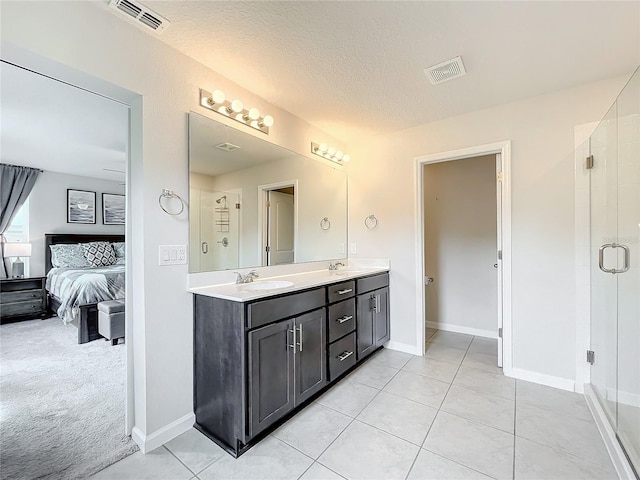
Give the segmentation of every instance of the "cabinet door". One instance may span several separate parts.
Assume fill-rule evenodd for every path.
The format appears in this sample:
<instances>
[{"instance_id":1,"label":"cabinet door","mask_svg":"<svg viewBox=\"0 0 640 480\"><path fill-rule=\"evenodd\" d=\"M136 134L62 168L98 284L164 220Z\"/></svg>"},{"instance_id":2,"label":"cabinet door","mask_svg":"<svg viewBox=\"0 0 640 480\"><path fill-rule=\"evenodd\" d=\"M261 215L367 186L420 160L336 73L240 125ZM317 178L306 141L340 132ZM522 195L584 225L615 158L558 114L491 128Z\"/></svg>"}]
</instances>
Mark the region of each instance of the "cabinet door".
<instances>
[{"instance_id":1,"label":"cabinet door","mask_svg":"<svg viewBox=\"0 0 640 480\"><path fill-rule=\"evenodd\" d=\"M389 296L389 289L387 288L380 289L373 292L375 296L374 311L373 313L374 317L374 324L375 340L376 346L381 346L390 339L389 316L389 304L388 300Z\"/></svg>"},{"instance_id":2,"label":"cabinet door","mask_svg":"<svg viewBox=\"0 0 640 480\"><path fill-rule=\"evenodd\" d=\"M280 322L255 330L248 333L249 351L249 400L250 436L254 436L290 411L294 406L294 390L293 363L294 359L293 342L294 320Z\"/></svg>"},{"instance_id":3,"label":"cabinet door","mask_svg":"<svg viewBox=\"0 0 640 480\"><path fill-rule=\"evenodd\" d=\"M297 406L325 386L327 374L326 359L326 310L322 308L296 318L295 323L296 332L295 367L295 402Z\"/></svg>"},{"instance_id":4,"label":"cabinet door","mask_svg":"<svg viewBox=\"0 0 640 480\"><path fill-rule=\"evenodd\" d=\"M368 293L357 296L357 345L358 361L371 353L375 350L376 346L374 331L374 309L375 295L372 293Z\"/></svg>"}]
</instances>

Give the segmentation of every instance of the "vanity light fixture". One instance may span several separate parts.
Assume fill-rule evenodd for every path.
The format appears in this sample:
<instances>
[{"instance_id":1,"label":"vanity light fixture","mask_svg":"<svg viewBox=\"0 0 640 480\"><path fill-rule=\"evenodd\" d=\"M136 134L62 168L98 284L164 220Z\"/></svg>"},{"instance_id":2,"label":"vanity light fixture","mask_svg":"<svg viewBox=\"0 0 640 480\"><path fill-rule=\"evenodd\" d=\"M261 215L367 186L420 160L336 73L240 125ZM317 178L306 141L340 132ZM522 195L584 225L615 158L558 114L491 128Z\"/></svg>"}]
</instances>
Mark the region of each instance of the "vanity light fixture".
<instances>
[{"instance_id":1,"label":"vanity light fixture","mask_svg":"<svg viewBox=\"0 0 640 480\"><path fill-rule=\"evenodd\" d=\"M339 150L334 147L330 146L325 143L318 144L314 142L311 142L311 152L326 159L330 160L336 163L341 164L348 162L350 159L349 155L346 154Z\"/></svg>"},{"instance_id":2,"label":"vanity light fixture","mask_svg":"<svg viewBox=\"0 0 640 480\"><path fill-rule=\"evenodd\" d=\"M225 94L220 90L215 90L213 93L200 88L200 105L208 109L219 113L269 135L269 129L274 123L273 117L269 115L261 116L260 111L256 108L246 108L241 100L237 99L231 100L227 100Z\"/></svg>"}]
</instances>

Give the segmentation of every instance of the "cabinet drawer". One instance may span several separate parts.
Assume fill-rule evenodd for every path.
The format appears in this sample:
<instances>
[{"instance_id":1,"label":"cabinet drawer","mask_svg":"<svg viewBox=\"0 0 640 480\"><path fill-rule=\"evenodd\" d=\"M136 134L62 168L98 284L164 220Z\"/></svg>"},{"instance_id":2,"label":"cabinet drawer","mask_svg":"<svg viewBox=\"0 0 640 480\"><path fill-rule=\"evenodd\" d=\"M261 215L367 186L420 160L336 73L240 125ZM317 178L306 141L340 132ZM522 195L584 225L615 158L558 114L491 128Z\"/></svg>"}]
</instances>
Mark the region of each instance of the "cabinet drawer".
<instances>
[{"instance_id":1,"label":"cabinet drawer","mask_svg":"<svg viewBox=\"0 0 640 480\"><path fill-rule=\"evenodd\" d=\"M356 334L354 332L329 345L329 373L330 381L334 380L356 364Z\"/></svg>"},{"instance_id":2,"label":"cabinet drawer","mask_svg":"<svg viewBox=\"0 0 640 480\"><path fill-rule=\"evenodd\" d=\"M0 293L0 302L3 305L10 303L26 301L31 300L43 300L43 289L37 289L35 290L30 290L14 291L4 292Z\"/></svg>"},{"instance_id":3,"label":"cabinet drawer","mask_svg":"<svg viewBox=\"0 0 640 480\"><path fill-rule=\"evenodd\" d=\"M1 308L3 317L7 317L17 315L26 315L32 313L35 315L41 313L44 309L44 303L42 299L39 300L27 301L2 304Z\"/></svg>"},{"instance_id":4,"label":"cabinet drawer","mask_svg":"<svg viewBox=\"0 0 640 480\"><path fill-rule=\"evenodd\" d=\"M389 285L389 276L388 272L383 274L357 279L357 292L358 294L374 290L385 287Z\"/></svg>"},{"instance_id":5,"label":"cabinet drawer","mask_svg":"<svg viewBox=\"0 0 640 480\"><path fill-rule=\"evenodd\" d=\"M334 304L329 307L329 313L328 320L329 342L332 342L355 330L355 298L350 299Z\"/></svg>"},{"instance_id":6,"label":"cabinet drawer","mask_svg":"<svg viewBox=\"0 0 640 480\"><path fill-rule=\"evenodd\" d=\"M247 314L247 327L251 329L319 308L324 306L325 302L324 293L324 288L318 288L313 290L281 297L264 300L249 304Z\"/></svg>"},{"instance_id":7,"label":"cabinet drawer","mask_svg":"<svg viewBox=\"0 0 640 480\"><path fill-rule=\"evenodd\" d=\"M348 281L331 285L327 287L327 291L328 303L332 303L346 299L355 295L355 280Z\"/></svg>"}]
</instances>

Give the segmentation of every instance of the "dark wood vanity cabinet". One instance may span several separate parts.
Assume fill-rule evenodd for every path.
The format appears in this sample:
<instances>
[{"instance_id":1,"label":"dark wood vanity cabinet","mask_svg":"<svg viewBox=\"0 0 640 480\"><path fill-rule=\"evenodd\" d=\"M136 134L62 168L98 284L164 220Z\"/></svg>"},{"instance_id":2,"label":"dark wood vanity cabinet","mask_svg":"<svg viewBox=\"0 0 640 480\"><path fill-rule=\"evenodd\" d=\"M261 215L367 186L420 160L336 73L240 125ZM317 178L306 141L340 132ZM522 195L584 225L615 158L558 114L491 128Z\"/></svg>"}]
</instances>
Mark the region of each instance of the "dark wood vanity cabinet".
<instances>
[{"instance_id":1,"label":"dark wood vanity cabinet","mask_svg":"<svg viewBox=\"0 0 640 480\"><path fill-rule=\"evenodd\" d=\"M357 322L357 360L363 359L385 343L390 337L390 331L388 274L357 279L357 310L356 314Z\"/></svg>"},{"instance_id":2,"label":"dark wood vanity cabinet","mask_svg":"<svg viewBox=\"0 0 640 480\"><path fill-rule=\"evenodd\" d=\"M360 347L360 325L371 339L367 355L389 339L388 288L388 274L365 277L368 281L361 284L359 279L244 303L201 295L194 295L194 408L197 428L235 456L240 455L285 417L320 393L331 383L353 368L364 355L356 354L356 343ZM368 299L380 295L379 308L360 309L360 297ZM357 287L369 289L356 297ZM357 318L361 311L366 320Z\"/></svg>"}]
</instances>

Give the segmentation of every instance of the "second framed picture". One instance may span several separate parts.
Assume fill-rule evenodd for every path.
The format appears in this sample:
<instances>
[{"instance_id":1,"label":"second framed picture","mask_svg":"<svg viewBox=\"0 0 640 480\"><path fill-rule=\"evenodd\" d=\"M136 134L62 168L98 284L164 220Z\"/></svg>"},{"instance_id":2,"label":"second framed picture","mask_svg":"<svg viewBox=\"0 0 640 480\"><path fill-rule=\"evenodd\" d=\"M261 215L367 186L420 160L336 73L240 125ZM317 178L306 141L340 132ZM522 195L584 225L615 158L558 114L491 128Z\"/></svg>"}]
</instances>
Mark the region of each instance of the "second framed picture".
<instances>
[{"instance_id":1,"label":"second framed picture","mask_svg":"<svg viewBox=\"0 0 640 480\"><path fill-rule=\"evenodd\" d=\"M125 225L125 196L123 195L103 193L102 196L103 218L103 225Z\"/></svg>"},{"instance_id":2,"label":"second framed picture","mask_svg":"<svg viewBox=\"0 0 640 480\"><path fill-rule=\"evenodd\" d=\"M68 206L67 223L90 224L96 224L96 192L70 189L67 189L67 204Z\"/></svg>"}]
</instances>

